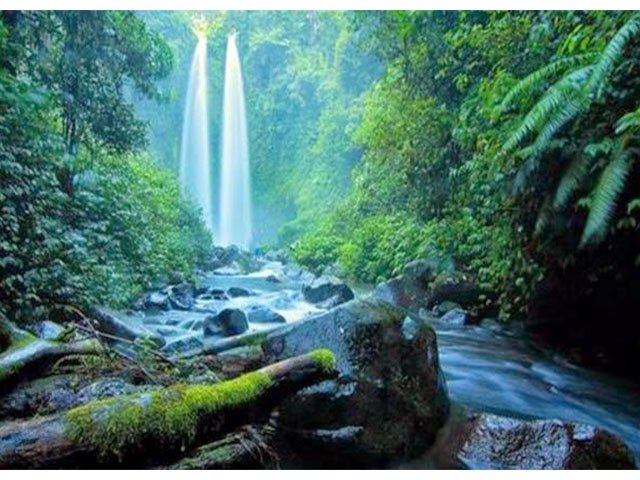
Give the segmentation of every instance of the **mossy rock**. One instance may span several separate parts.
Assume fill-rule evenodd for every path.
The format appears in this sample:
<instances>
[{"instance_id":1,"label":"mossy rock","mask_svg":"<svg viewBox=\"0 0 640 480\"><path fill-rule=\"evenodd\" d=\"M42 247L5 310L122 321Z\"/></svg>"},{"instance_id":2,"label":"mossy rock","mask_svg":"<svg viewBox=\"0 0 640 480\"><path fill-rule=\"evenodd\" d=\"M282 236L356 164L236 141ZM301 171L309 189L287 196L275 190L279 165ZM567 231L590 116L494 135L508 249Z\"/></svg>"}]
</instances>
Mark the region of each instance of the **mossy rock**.
<instances>
[{"instance_id":1,"label":"mossy rock","mask_svg":"<svg viewBox=\"0 0 640 480\"><path fill-rule=\"evenodd\" d=\"M336 356L340 377L305 389L283 403L280 408L280 422L284 432L292 439L292 444L306 458L315 456L336 466L369 466L383 463L394 458L409 457L422 453L427 446L432 443L439 428L445 422L449 405L445 381L439 365L435 332L421 321L406 316L405 312L387 303L374 300L355 300L270 335L263 344L266 355L273 360L293 356L320 346L327 346ZM344 435L331 435L330 432L344 432L348 426L355 434L346 441Z\"/></svg>"}]
</instances>

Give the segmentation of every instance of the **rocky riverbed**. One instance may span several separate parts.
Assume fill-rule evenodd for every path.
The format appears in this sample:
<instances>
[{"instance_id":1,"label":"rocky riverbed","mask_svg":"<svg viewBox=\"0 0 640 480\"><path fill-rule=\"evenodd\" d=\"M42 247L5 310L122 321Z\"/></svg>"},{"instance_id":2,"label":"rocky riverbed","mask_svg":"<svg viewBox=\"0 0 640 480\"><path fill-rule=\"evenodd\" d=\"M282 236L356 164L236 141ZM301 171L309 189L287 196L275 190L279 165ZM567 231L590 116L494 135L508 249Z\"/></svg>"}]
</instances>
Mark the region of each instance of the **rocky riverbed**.
<instances>
[{"instance_id":1,"label":"rocky riverbed","mask_svg":"<svg viewBox=\"0 0 640 480\"><path fill-rule=\"evenodd\" d=\"M217 261L192 284L182 281L156 285L123 312L96 305L90 313L91 327L121 360L85 373L87 365L53 366L44 377L4 386L0 409L0 465L13 459L7 450L26 448L15 435L16 419L42 415L54 415L99 399L157 392L169 383L210 384L325 347L335 355L334 377L292 392L281 399L272 413L216 442L186 453L175 468L209 468L256 466L256 455L237 445L259 444L261 454L268 453L257 466L311 467L482 468L632 468L640 453L640 410L640 391L632 385L617 382L573 366L534 347L517 334L469 309L469 298L490 294L479 290L464 278L452 274L435 282L433 264L418 261L408 265L403 275L377 287L371 294L357 295L343 282L329 275L317 277L275 256L255 258L234 249L218 250ZM40 336L55 340L67 330L51 322L33 327ZM149 356L167 364L170 375L148 367ZM238 453L231 458L220 458L220 451Z\"/></svg>"}]
</instances>

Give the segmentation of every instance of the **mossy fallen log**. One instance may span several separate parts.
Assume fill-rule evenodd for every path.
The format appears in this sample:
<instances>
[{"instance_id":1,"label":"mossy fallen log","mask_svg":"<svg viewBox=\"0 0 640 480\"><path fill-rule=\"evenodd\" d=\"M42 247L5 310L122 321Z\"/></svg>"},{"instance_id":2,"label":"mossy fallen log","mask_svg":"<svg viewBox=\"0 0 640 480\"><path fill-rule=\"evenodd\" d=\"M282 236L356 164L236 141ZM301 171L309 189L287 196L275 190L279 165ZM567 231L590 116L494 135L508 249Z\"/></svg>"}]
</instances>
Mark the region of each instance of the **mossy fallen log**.
<instances>
[{"instance_id":1,"label":"mossy fallen log","mask_svg":"<svg viewBox=\"0 0 640 480\"><path fill-rule=\"evenodd\" d=\"M228 381L210 385L176 385L151 392L140 393L89 403L62 414L33 420L13 422L0 426L0 468L47 468L63 466L120 465L161 465L171 463L193 448L218 439L230 430L268 416L274 406L291 393L322 380L336 375L333 353L320 349L307 354L287 359Z\"/></svg>"},{"instance_id":2,"label":"mossy fallen log","mask_svg":"<svg viewBox=\"0 0 640 480\"><path fill-rule=\"evenodd\" d=\"M68 355L87 355L100 353L102 349L98 341L91 339L68 343L54 342L40 339L16 326L4 318L0 318L0 330L6 343L6 348L0 354L0 385L4 385L23 377L27 373L43 368Z\"/></svg>"}]
</instances>

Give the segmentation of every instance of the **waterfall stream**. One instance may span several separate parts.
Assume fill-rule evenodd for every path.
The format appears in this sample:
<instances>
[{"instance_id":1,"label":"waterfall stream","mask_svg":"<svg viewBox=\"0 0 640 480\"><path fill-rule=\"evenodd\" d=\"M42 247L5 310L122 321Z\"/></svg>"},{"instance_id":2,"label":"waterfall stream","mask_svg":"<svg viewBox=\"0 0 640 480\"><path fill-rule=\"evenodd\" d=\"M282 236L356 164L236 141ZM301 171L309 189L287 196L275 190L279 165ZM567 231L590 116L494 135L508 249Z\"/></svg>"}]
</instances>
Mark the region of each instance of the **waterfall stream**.
<instances>
[{"instance_id":1,"label":"waterfall stream","mask_svg":"<svg viewBox=\"0 0 640 480\"><path fill-rule=\"evenodd\" d=\"M220 206L217 243L226 246L233 244L245 249L250 249L252 239L250 187L249 155L244 94L241 68L236 43L236 35L234 31L228 37L226 58L224 88L222 147L219 198Z\"/></svg>"},{"instance_id":2,"label":"waterfall stream","mask_svg":"<svg viewBox=\"0 0 640 480\"><path fill-rule=\"evenodd\" d=\"M206 37L200 35L194 51L190 72L184 112L180 159L180 182L185 194L201 208L203 218L210 231L213 231L212 208L210 178L210 152L207 95L207 78L206 69L207 47Z\"/></svg>"}]
</instances>

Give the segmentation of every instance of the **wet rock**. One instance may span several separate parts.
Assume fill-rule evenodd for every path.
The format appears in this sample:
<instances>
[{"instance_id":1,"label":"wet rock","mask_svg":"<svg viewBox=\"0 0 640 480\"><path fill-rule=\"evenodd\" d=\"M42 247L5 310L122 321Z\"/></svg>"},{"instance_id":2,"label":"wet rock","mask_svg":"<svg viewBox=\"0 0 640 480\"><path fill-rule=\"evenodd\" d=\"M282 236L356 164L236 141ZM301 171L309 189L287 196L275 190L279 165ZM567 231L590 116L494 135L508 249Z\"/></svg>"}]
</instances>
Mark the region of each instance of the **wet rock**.
<instances>
[{"instance_id":1,"label":"wet rock","mask_svg":"<svg viewBox=\"0 0 640 480\"><path fill-rule=\"evenodd\" d=\"M231 287L226 290L228 291L227 292L228 296L233 298L238 297L244 297L253 295L252 292L245 288L241 287Z\"/></svg>"},{"instance_id":2,"label":"wet rock","mask_svg":"<svg viewBox=\"0 0 640 480\"><path fill-rule=\"evenodd\" d=\"M496 332L499 332L503 330L503 326L498 320L490 318L485 318L479 323L480 327Z\"/></svg>"},{"instance_id":3,"label":"wet rock","mask_svg":"<svg viewBox=\"0 0 640 480\"><path fill-rule=\"evenodd\" d=\"M601 428L582 424L557 420L544 420L528 421L489 414L470 414L465 421L455 443L458 458L471 468L502 469L635 469L635 462L631 450L621 439Z\"/></svg>"},{"instance_id":4,"label":"wet rock","mask_svg":"<svg viewBox=\"0 0 640 480\"><path fill-rule=\"evenodd\" d=\"M74 407L80 402L74 394L75 378L71 375L56 375L24 382L17 385L8 393L0 396L0 418L22 418L39 414L48 414Z\"/></svg>"},{"instance_id":5,"label":"wet rock","mask_svg":"<svg viewBox=\"0 0 640 480\"><path fill-rule=\"evenodd\" d=\"M435 280L437 275L444 267L442 263L436 260L421 259L410 262L404 267L403 274L379 284L372 293L372 297L382 300L409 310L414 313L418 313L421 308L426 309L430 307L430 284Z\"/></svg>"},{"instance_id":6,"label":"wet rock","mask_svg":"<svg viewBox=\"0 0 640 480\"><path fill-rule=\"evenodd\" d=\"M168 295L160 292L151 292L146 294L131 305L131 309L139 311L141 310L164 311L168 311L171 307Z\"/></svg>"},{"instance_id":7,"label":"wet rock","mask_svg":"<svg viewBox=\"0 0 640 480\"><path fill-rule=\"evenodd\" d=\"M77 396L80 403L84 403L105 398L133 393L138 390L138 388L118 378L104 378L90 384L80 390L79 391Z\"/></svg>"},{"instance_id":8,"label":"wet rock","mask_svg":"<svg viewBox=\"0 0 640 480\"><path fill-rule=\"evenodd\" d=\"M238 335L247 331L249 327L245 313L242 310L234 308L226 308L214 315L207 316L204 320L203 325L204 337L217 335L228 336Z\"/></svg>"},{"instance_id":9,"label":"wet rock","mask_svg":"<svg viewBox=\"0 0 640 480\"><path fill-rule=\"evenodd\" d=\"M193 331L177 337L171 338L162 349L162 351L168 354L175 354L199 349L203 347L203 342L202 337L199 331Z\"/></svg>"},{"instance_id":10,"label":"wet rock","mask_svg":"<svg viewBox=\"0 0 640 480\"><path fill-rule=\"evenodd\" d=\"M429 294L429 299L430 303L443 303L446 301L455 303L459 305L463 308L470 308L479 305L484 299L496 296L476 283L466 275L458 272L447 272L441 274L436 278L431 286Z\"/></svg>"},{"instance_id":11,"label":"wet rock","mask_svg":"<svg viewBox=\"0 0 640 480\"><path fill-rule=\"evenodd\" d=\"M413 314L423 309L430 309L436 305L439 307L433 313L440 315L453 308L461 307L477 316L491 313L496 295L476 283L468 275L453 270L451 262L442 262L435 260L416 260L406 265L402 274L378 285L372 294L372 298L377 298L410 310Z\"/></svg>"},{"instance_id":12,"label":"wet rock","mask_svg":"<svg viewBox=\"0 0 640 480\"><path fill-rule=\"evenodd\" d=\"M443 323L454 326L461 326L465 325L468 321L468 316L467 312L459 308L454 309L449 311L442 316L439 320Z\"/></svg>"},{"instance_id":13,"label":"wet rock","mask_svg":"<svg viewBox=\"0 0 640 480\"><path fill-rule=\"evenodd\" d=\"M461 305L457 304L457 303L445 300L445 301L436 305L433 310L436 315L440 316L444 315L450 311L456 309L462 309Z\"/></svg>"},{"instance_id":14,"label":"wet rock","mask_svg":"<svg viewBox=\"0 0 640 480\"><path fill-rule=\"evenodd\" d=\"M320 347L330 348L336 356L340 375L336 380L326 381L303 390L280 405L280 425L296 450L326 453L336 465L347 466L371 465L421 453L434 440L436 433L445 420L448 412L449 404L444 377L440 369L435 332L423 322L406 317L403 311L383 302L371 300L360 300L343 304L332 310L291 325L269 335L263 343L263 349L269 360L287 358ZM314 435L308 435L313 432L352 432L348 442L324 440L343 436L330 434L320 436L325 439L320 443Z\"/></svg>"},{"instance_id":15,"label":"wet rock","mask_svg":"<svg viewBox=\"0 0 640 480\"><path fill-rule=\"evenodd\" d=\"M139 338L146 338L153 342L158 348L166 343L162 337L142 324L138 318L134 317L128 317L108 308L99 306L95 306L91 308L91 315L95 320L96 328L100 331L111 335L117 337L132 341L134 341Z\"/></svg>"},{"instance_id":16,"label":"wet rock","mask_svg":"<svg viewBox=\"0 0 640 480\"><path fill-rule=\"evenodd\" d=\"M273 273L265 277L265 281L272 283L283 283L285 279L283 275L274 273Z\"/></svg>"},{"instance_id":17,"label":"wet rock","mask_svg":"<svg viewBox=\"0 0 640 480\"><path fill-rule=\"evenodd\" d=\"M33 328L34 333L44 340L56 341L61 339L61 338L65 332L65 328L59 324L48 320L47 320L36 323Z\"/></svg>"},{"instance_id":18,"label":"wet rock","mask_svg":"<svg viewBox=\"0 0 640 480\"><path fill-rule=\"evenodd\" d=\"M168 289L168 297L171 307L178 310L189 310L193 307L194 301L194 289L192 285L188 283L180 283L182 284L170 286Z\"/></svg>"},{"instance_id":19,"label":"wet rock","mask_svg":"<svg viewBox=\"0 0 640 480\"><path fill-rule=\"evenodd\" d=\"M259 305L254 305L248 307L245 311L247 318L250 323L286 323L286 319L282 315L271 309L265 306Z\"/></svg>"},{"instance_id":20,"label":"wet rock","mask_svg":"<svg viewBox=\"0 0 640 480\"><path fill-rule=\"evenodd\" d=\"M307 284L302 287L302 292L306 301L313 303L326 302L330 300L333 306L346 302L354 298L354 293L346 284L337 278L332 276L322 276Z\"/></svg>"}]
</instances>

